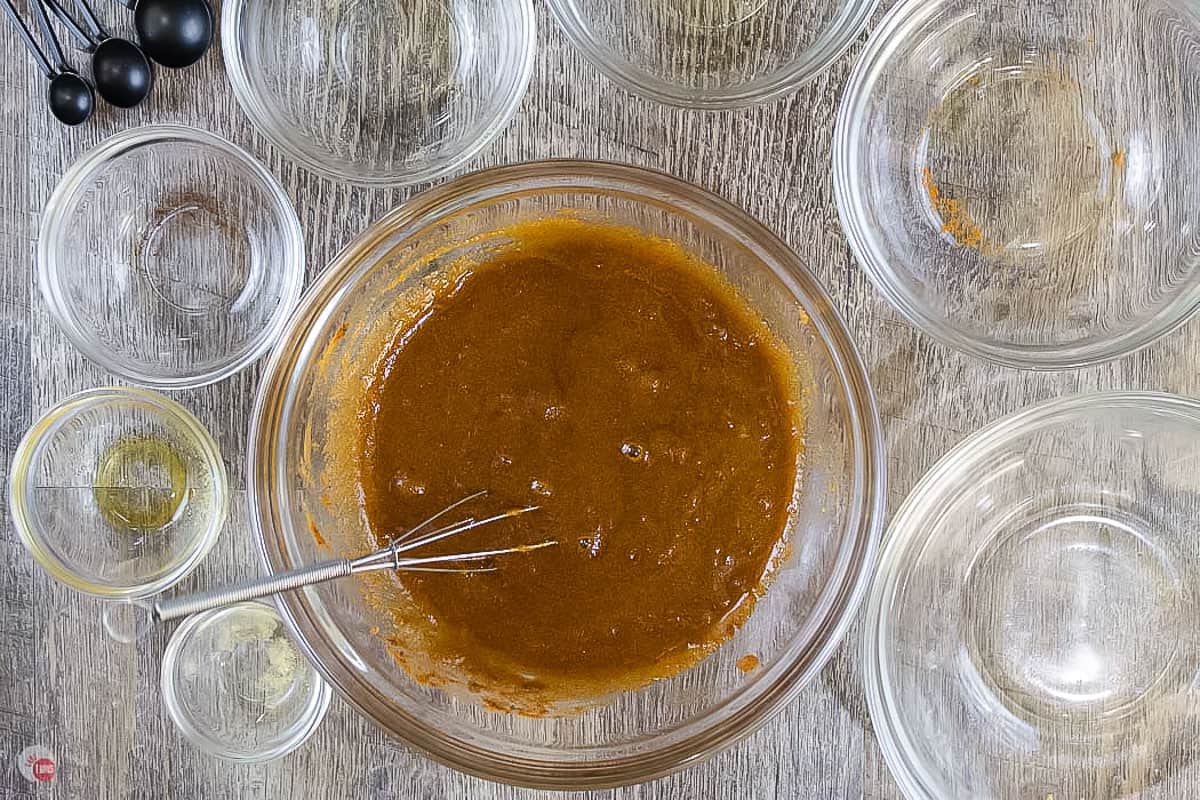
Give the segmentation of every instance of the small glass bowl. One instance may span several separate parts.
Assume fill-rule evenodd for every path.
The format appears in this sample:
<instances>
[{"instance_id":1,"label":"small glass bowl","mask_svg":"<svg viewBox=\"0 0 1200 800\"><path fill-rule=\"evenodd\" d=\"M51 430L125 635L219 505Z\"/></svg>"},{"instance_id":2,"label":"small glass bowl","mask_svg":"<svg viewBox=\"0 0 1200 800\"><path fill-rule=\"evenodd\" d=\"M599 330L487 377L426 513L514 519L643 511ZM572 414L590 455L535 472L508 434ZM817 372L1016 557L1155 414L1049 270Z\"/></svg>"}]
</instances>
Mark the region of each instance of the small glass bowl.
<instances>
[{"instance_id":1,"label":"small glass bowl","mask_svg":"<svg viewBox=\"0 0 1200 800\"><path fill-rule=\"evenodd\" d=\"M105 388L76 393L49 411L30 428L16 449L8 488L12 519L23 544L48 574L74 589L110 599L141 598L160 592L185 577L212 548L227 516L228 492L225 466L210 435L186 409L161 395L137 389Z\"/></svg>"},{"instance_id":2,"label":"small glass bowl","mask_svg":"<svg viewBox=\"0 0 1200 800\"><path fill-rule=\"evenodd\" d=\"M236 762L263 762L281 757L295 750L311 736L326 715L332 692L291 639L273 606L259 601L240 603L191 616L172 634L161 663L161 688L164 703L172 720L191 743L213 756Z\"/></svg>"},{"instance_id":3,"label":"small glass bowl","mask_svg":"<svg viewBox=\"0 0 1200 800\"><path fill-rule=\"evenodd\" d=\"M1200 608L1200 401L1160 394L1110 393L1067 397L1030 408L978 431L950 452L923 478L899 510L891 526L867 605L863 673L873 724L889 767L909 800L948 798L1092 798L1172 795L1163 785L1189 786L1200 772L1195 743L1200 740L1200 631L1195 624Z\"/></svg>"},{"instance_id":4,"label":"small glass bowl","mask_svg":"<svg viewBox=\"0 0 1200 800\"><path fill-rule=\"evenodd\" d=\"M296 162L325 177L366 185L399 185L430 181L461 167L498 136L516 114L533 71L537 27L531 0L355 0L228 0L222 10L222 46L227 72L239 103L254 125Z\"/></svg>"},{"instance_id":5,"label":"small glass bowl","mask_svg":"<svg viewBox=\"0 0 1200 800\"><path fill-rule=\"evenodd\" d=\"M1200 306L1200 190L1195 153L1200 136L1200 84L1195 79L1200 41L1200 6L1181 0L1061 0L905 0L894 7L873 34L848 84L837 122L834 145L835 197L852 250L879 290L911 323L950 346L1013 367L1048 369L1079 367L1125 355L1174 329Z\"/></svg>"},{"instance_id":6,"label":"small glass bowl","mask_svg":"<svg viewBox=\"0 0 1200 800\"><path fill-rule=\"evenodd\" d=\"M568 38L608 78L632 92L667 104L697 108L730 108L773 100L814 79L839 58L864 29L879 0L817 0L800 4L778 0L549 0L548 4Z\"/></svg>"},{"instance_id":7,"label":"small glass bowl","mask_svg":"<svg viewBox=\"0 0 1200 800\"><path fill-rule=\"evenodd\" d=\"M272 175L245 151L213 134L180 125L159 125L128 130L110 137L72 166L55 189L43 214L37 252L39 287L57 323L80 352L113 373L150 388L173 389L208 384L230 376L259 358L275 341L298 300L304 277L304 245L298 220L287 196Z\"/></svg>"}]
</instances>

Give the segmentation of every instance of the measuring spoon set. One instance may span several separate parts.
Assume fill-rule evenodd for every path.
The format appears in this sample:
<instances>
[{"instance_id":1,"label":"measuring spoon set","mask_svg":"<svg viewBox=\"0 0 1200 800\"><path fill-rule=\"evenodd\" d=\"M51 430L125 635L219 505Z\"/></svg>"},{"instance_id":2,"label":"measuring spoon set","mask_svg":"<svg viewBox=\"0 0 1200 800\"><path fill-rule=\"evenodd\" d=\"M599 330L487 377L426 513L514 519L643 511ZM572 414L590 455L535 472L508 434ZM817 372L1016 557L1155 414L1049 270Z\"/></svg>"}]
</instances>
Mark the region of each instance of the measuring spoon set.
<instances>
[{"instance_id":1,"label":"measuring spoon set","mask_svg":"<svg viewBox=\"0 0 1200 800\"><path fill-rule=\"evenodd\" d=\"M39 44L22 17L15 0L3 0L5 13L47 83L46 102L53 116L65 125L78 125L89 119L95 110L95 95L117 108L131 108L140 104L152 90L154 82L153 62L176 70L196 63L212 44L214 25L210 0L115 0L133 11L137 43L109 33L85 0L27 0L43 43ZM78 49L88 55L92 84L68 64L59 40L51 24L52 15L67 32ZM82 17L81 23L62 3L71 3Z\"/></svg>"}]
</instances>

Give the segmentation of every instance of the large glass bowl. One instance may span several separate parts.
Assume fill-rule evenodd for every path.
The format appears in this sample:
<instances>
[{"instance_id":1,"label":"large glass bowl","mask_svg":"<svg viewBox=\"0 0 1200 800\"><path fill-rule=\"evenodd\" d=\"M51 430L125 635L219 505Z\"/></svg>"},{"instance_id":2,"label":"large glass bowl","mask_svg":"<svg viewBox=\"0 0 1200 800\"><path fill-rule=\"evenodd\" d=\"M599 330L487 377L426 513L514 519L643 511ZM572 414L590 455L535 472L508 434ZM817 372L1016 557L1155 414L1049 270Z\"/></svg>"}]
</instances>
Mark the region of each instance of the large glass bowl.
<instances>
[{"instance_id":1,"label":"large glass bowl","mask_svg":"<svg viewBox=\"0 0 1200 800\"><path fill-rule=\"evenodd\" d=\"M1038 798L1174 797L1196 772L1200 741L1200 629L1196 624L1200 590L1200 402L1170 395L1111 393L1067 397L1027 409L977 432L944 457L917 486L893 519L867 607L863 673L871 715L887 763L909 800Z\"/></svg>"},{"instance_id":2,"label":"large glass bowl","mask_svg":"<svg viewBox=\"0 0 1200 800\"><path fill-rule=\"evenodd\" d=\"M341 507L326 491L336 478L325 471L338 446L329 433L330 415L348 382L361 381L362 349L375 319L387 318L398 297L439 272L440 265L490 253L503 227L564 212L580 217L615 222L675 240L722 271L793 351L802 377L807 420L803 483L792 524L792 553L744 627L719 652L683 674L607 700L576 715L536 719L494 712L411 680L370 629L391 630L392 620L364 600L362 582L348 580L281 596L281 613L335 691L379 726L452 767L498 781L542 787L575 788L631 783L662 775L713 753L758 727L790 701L828 660L850 624L872 564L884 503L884 452L875 402L855 347L820 285L784 243L740 210L706 192L668 176L629 167L581 161L552 161L481 171L427 192L379 220L335 259L307 296L260 387L250 439L250 494L262 555L270 570L286 569L338 554L371 550L355 507ZM748 653L758 657L759 668L744 672L735 664Z\"/></svg>"},{"instance_id":3,"label":"large glass bowl","mask_svg":"<svg viewBox=\"0 0 1200 800\"><path fill-rule=\"evenodd\" d=\"M915 325L953 347L1011 366L1050 369L1081 366L1127 354L1177 327L1200 305L1200 6L1190 0L1003 0L903 0L874 32L845 90L834 141L835 195L852 250L882 294Z\"/></svg>"},{"instance_id":4,"label":"large glass bowl","mask_svg":"<svg viewBox=\"0 0 1200 800\"><path fill-rule=\"evenodd\" d=\"M786 0L549 0L548 4L568 38L607 77L631 91L668 104L700 108L726 108L771 101L814 79L842 55L865 27L879 0L812 0L800 4Z\"/></svg>"},{"instance_id":5,"label":"large glass bowl","mask_svg":"<svg viewBox=\"0 0 1200 800\"><path fill-rule=\"evenodd\" d=\"M431 180L459 168L495 139L517 112L532 73L536 43L536 26L532 0L227 0L222 9L222 47L226 68L237 100L254 125L291 158L307 168L330 178L367 185L399 185Z\"/></svg>"}]
</instances>

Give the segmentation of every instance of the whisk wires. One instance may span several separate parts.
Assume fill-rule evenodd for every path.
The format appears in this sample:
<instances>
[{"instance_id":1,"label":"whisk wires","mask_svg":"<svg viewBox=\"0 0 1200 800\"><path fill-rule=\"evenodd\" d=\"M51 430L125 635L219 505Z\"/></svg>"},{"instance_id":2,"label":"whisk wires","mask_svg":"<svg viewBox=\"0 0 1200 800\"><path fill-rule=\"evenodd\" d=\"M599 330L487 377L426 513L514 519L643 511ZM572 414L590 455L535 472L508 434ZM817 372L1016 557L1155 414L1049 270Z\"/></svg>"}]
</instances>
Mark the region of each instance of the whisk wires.
<instances>
[{"instance_id":1,"label":"whisk wires","mask_svg":"<svg viewBox=\"0 0 1200 800\"><path fill-rule=\"evenodd\" d=\"M387 548L352 561L354 572L391 568L404 571L473 574L497 571L498 567L484 562L505 555L530 552L559 544L554 540L546 540L537 543L451 554L422 556L410 556L406 554L483 526L538 510L537 506L517 507L483 517L470 516L453 523L430 529L434 522L447 516L451 511L488 494L486 489L457 500L401 534Z\"/></svg>"}]
</instances>

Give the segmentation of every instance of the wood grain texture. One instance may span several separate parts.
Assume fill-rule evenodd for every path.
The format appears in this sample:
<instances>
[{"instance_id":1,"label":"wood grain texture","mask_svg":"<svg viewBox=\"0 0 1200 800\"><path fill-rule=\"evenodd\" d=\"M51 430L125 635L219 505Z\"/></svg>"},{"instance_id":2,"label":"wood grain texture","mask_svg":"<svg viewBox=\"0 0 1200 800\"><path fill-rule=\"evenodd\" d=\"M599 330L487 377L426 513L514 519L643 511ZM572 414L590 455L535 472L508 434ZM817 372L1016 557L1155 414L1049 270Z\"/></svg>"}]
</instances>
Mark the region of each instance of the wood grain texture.
<instances>
[{"instance_id":1,"label":"wood grain texture","mask_svg":"<svg viewBox=\"0 0 1200 800\"><path fill-rule=\"evenodd\" d=\"M862 347L884 414L891 475L888 506L893 511L915 482L945 451L984 423L1040 400L1082 390L1144 387L1200 396L1200 321L1137 354L1106 366L1065 373L1025 373L990 365L949 350L912 329L887 306L852 260L834 209L829 163L836 105L858 46L812 84L771 105L730 112L700 113L659 106L613 87L568 46L539 2L540 44L533 82L514 123L471 167L558 156L610 159L661 169L708 188L746 209L789 242L823 281ZM209 758L186 744L167 718L158 695L158 665L167 637L158 630L132 645L116 642L103 632L101 602L69 592L38 572L16 539L4 507L0 550L0 798L321 798L531 800L558 795L493 785L449 771L391 741L337 701L314 738L302 750L269 765L235 766ZM0 58L0 473L5 479L15 444L35 416L74 391L114 381L74 351L52 322L36 288L32 265L40 211L64 169L86 150L119 129L166 120L204 127L247 147L284 183L305 231L309 280L368 223L421 188L371 191L333 183L294 166L252 129L233 99L216 47L198 66L182 72L161 71L154 97L141 109L118 113L102 105L91 124L66 131L44 108L41 77L23 57ZM857 628L816 682L781 715L747 740L706 763L653 783L578 796L638 800L899 797L871 733L860 684ZM245 439L258 368L215 385L174 395L215 433L236 490L231 518L215 551L182 588L197 588L255 573L245 494ZM35 788L16 772L15 754L34 742L52 748L60 761L54 784ZM129 15L107 2L98 9L115 30L129 32ZM17 39L6 26L0 36L3 54L19 53Z\"/></svg>"}]
</instances>

